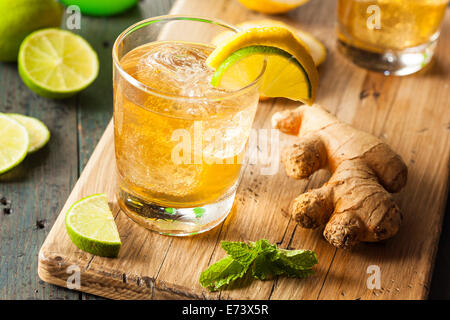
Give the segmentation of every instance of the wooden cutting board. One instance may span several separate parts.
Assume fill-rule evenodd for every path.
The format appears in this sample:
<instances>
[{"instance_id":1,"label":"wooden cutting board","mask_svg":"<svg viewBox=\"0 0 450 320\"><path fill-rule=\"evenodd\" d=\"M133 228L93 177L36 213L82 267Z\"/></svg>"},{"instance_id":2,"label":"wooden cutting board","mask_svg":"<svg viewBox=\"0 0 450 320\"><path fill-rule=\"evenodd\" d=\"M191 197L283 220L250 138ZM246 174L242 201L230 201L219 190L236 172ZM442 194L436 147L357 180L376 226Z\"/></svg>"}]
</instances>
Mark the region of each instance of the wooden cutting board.
<instances>
[{"instance_id":1,"label":"wooden cutting board","mask_svg":"<svg viewBox=\"0 0 450 320\"><path fill-rule=\"evenodd\" d=\"M434 64L427 70L410 77L388 77L356 67L335 51L335 0L314 0L296 10L276 18L307 30L324 42L328 50L327 60L320 68L320 82L317 101L343 120L383 138L400 154L409 166L408 185L396 198L404 213L404 223L398 235L393 239L377 244L364 244L351 251L338 250L324 240L320 230L305 230L297 226L287 213L289 203L293 198L307 189L318 186L326 180L328 174L322 171L309 180L295 181L287 178L281 166L276 175L266 176L260 174L261 165L250 165L245 168L232 212L225 222L208 233L191 237L179 238L163 236L147 231L129 220L118 208L114 195L114 180L113 127L110 123L42 247L39 256L39 276L45 281L65 287L72 265L78 266L81 272L81 291L115 299L165 299L169 298L220 299L426 299L440 233L447 193L449 173L450 127L450 16L447 12ZM284 248L308 248L317 251L319 261L315 275L307 279L278 278L273 281L255 281L247 287L212 294L201 287L198 281L201 271L224 256L219 241L254 241L264 238ZM92 256L79 250L72 244L65 231L64 216L70 205L82 197L105 191L109 196L123 244L118 258L112 259ZM266 17L247 10L235 0L179 0L173 7L172 14L186 14L213 17L235 24L246 20ZM255 122L255 128L270 128L271 114L297 105L282 98L260 103ZM379 265L381 273L381 289L369 290L366 285L368 277L367 268L372 265ZM282 136L282 146L294 142L292 137Z\"/></svg>"}]
</instances>

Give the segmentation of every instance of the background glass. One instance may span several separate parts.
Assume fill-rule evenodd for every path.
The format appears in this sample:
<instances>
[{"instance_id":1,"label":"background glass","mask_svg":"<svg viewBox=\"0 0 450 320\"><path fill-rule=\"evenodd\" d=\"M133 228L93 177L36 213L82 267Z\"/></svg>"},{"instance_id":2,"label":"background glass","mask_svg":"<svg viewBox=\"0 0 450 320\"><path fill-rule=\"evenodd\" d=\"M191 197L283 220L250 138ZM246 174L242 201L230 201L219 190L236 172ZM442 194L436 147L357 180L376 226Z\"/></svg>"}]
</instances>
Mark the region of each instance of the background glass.
<instances>
[{"instance_id":1,"label":"background glass","mask_svg":"<svg viewBox=\"0 0 450 320\"><path fill-rule=\"evenodd\" d=\"M449 0L338 0L338 49L357 64L363 67L383 72L387 75L407 75L418 71L428 64L432 59L438 38L441 25Z\"/></svg>"}]
</instances>

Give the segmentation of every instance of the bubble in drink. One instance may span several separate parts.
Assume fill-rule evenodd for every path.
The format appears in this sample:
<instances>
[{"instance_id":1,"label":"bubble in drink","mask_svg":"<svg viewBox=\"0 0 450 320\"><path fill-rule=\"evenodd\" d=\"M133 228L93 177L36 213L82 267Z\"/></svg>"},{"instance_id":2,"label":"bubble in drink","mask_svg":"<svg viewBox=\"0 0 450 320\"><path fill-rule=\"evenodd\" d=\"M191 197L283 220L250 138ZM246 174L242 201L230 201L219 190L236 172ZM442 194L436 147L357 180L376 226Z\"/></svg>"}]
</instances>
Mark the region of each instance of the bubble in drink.
<instances>
[{"instance_id":1,"label":"bubble in drink","mask_svg":"<svg viewBox=\"0 0 450 320\"><path fill-rule=\"evenodd\" d=\"M120 79L115 84L115 127L116 157L119 173L120 187L128 193L145 200L162 206L185 207L193 207L214 202L235 185L239 175L242 161L256 108L258 94L256 90L234 97L224 90L213 87L210 83L213 72L204 62L213 48L204 45L181 42L154 42L136 48L125 55L120 62L123 69L141 84L142 89L138 89L127 81ZM173 163L173 150L181 150L180 157L189 160L182 163ZM176 135L179 139L173 139L174 133L181 133ZM185 148L180 149L180 142Z\"/></svg>"}]
</instances>

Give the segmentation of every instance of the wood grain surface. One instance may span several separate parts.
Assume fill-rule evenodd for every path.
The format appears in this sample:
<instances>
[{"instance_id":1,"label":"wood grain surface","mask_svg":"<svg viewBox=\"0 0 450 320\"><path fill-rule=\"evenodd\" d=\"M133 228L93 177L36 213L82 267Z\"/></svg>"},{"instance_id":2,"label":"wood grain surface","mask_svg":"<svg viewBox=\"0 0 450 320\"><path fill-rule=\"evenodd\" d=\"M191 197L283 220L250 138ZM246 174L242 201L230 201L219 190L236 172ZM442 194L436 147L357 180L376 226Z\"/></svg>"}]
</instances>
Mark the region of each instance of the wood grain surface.
<instances>
[{"instance_id":1,"label":"wood grain surface","mask_svg":"<svg viewBox=\"0 0 450 320\"><path fill-rule=\"evenodd\" d=\"M16 63L0 63L0 112L9 112L20 113L39 118L49 127L52 136L47 146L38 152L29 156L16 168L0 177L0 198L5 197L13 211L9 214L2 214L3 207L0 203L0 299L97 299L97 297L45 283L37 276L38 252L65 202L86 164L112 116L112 64L111 51L115 38L128 26L147 17L168 14L174 0L147 0L139 2L138 6L120 15L106 18L82 15L80 30L72 30L89 41L99 56L100 68L99 76L91 86L73 98L58 101L39 97L27 88L18 75Z\"/></svg>"},{"instance_id":2,"label":"wood grain surface","mask_svg":"<svg viewBox=\"0 0 450 320\"><path fill-rule=\"evenodd\" d=\"M67 278L67 267L75 263L82 270L81 291L113 298L163 299L167 298L222 299L421 299L426 298L441 227L448 185L450 102L449 79L450 59L446 53L450 48L450 16L446 18L435 62L429 69L410 77L387 77L361 69L351 64L335 51L334 16L334 1L316 0L278 19L309 31L323 41L328 49L328 59L320 69L320 83L317 101L343 120L383 138L405 159L409 167L409 179L406 188L396 197L405 217L401 230L395 238L378 244L365 244L352 251L338 250L328 244L317 230L304 230L298 227L286 213L290 200L308 188L319 186L328 177L326 172L317 173L311 180L295 181L287 178L282 168L273 176L260 175L261 164L246 166L232 213L223 224L208 233L193 237L175 238L162 236L146 231L129 220L118 208L115 199L111 202L123 244L119 257L115 259L96 257L76 249L65 233L63 215L73 202L91 193L104 192L114 199L114 166L112 124L108 127L45 242L39 256L39 275L43 280L64 286ZM304 280L279 278L274 281L256 281L233 290L211 293L201 287L198 282L200 272L225 255L219 244L221 240L254 241L264 237L284 248L310 248L317 252L319 260L315 275ZM251 19L260 19L262 15L246 10L235 0L178 0L171 13L217 17L232 24ZM271 114L297 105L282 98L260 103L254 128L269 128ZM381 290L369 290L366 285L368 275L366 271L371 264L381 268ZM292 143L295 138L282 136L282 146Z\"/></svg>"},{"instance_id":3,"label":"wood grain surface","mask_svg":"<svg viewBox=\"0 0 450 320\"><path fill-rule=\"evenodd\" d=\"M316 8L312 3L277 18L302 27L326 43L329 53L327 62L320 69L321 78L318 101L346 121L385 138L409 162L410 178L407 188L397 197L408 218L401 232L396 238L381 244L365 245L354 252L335 250L327 245L318 232L307 232L299 229L280 213L285 208L272 208L271 198L261 200L260 190L274 186L265 179L254 180L255 189L240 189L236 207L242 202L260 202L286 227L281 235L277 234L281 228L270 228L269 221L262 223L271 233L271 240L282 239L281 246L314 248L319 253L320 264L315 277L306 281L274 280L272 298L284 298L295 290L295 294L305 298L328 298L336 296L343 299L400 298L422 298L426 296L439 233L448 180L448 148L449 102L448 87L450 35L448 12L438 48L436 63L426 72L405 78L388 78L355 67L334 51L335 43L333 27L335 16L332 0L314 0L321 4ZM91 87L76 97L63 101L54 101L37 97L25 87L18 76L16 65L11 63L0 63L0 112L18 112L38 117L48 125L52 132L52 138L46 148L26 159L17 169L0 178L0 195L7 197L14 211L8 215L0 214L0 299L88 299L94 296L47 284L38 279L36 272L37 252L75 183L112 114L111 57L111 45L118 34L129 25L143 18L168 13L172 0L148 0L140 2L139 7L119 16L108 18L82 17L82 30L76 31L89 40L99 54L101 66L100 76ZM184 254L190 246L188 239L166 246L147 243L147 236L128 242L123 236L133 234L135 226L126 223L120 227L125 250L138 246L140 250L127 257L130 272L119 273L118 262L106 260L108 268L98 270L89 267L95 259L78 251L76 259L92 261L84 265L95 273L85 285L93 288L90 292L116 298L124 297L155 298L180 297L178 289L188 282L179 271L186 261L196 264L197 271L223 256L222 250L215 244L213 249L203 253L209 256L199 260L183 259L172 266L160 264L156 278L147 277L147 267L134 264L141 258L148 260L153 253L150 249L171 250ZM186 7L179 3L173 10L184 13L199 14L206 8L205 16L215 16L234 24L247 19L258 19L264 16L246 10L235 1L202 1L194 0ZM241 229L235 223L241 223L242 213L238 208L219 229L197 238L201 243L216 243L220 239L248 239L248 235L232 233ZM447 283L449 236L442 237L442 263L437 268L434 288L436 297L448 297ZM382 292L366 290L366 263L379 263L382 269ZM283 202L307 188L319 185L327 174L320 173L313 180L286 185L294 190L284 197ZM64 263L52 270L52 277L64 279L67 275ZM276 100L276 111L290 106L289 102ZM116 286L118 292L105 295L105 291L113 292L105 278ZM161 276L177 282L177 286L168 285ZM252 288L255 295L260 290L260 283ZM265 122L259 117L256 126ZM222 293L221 297L226 298L231 293ZM58 281L59 285L65 286L65 281ZM272 112L269 105L263 108ZM254 175L247 171L246 177Z\"/></svg>"}]
</instances>

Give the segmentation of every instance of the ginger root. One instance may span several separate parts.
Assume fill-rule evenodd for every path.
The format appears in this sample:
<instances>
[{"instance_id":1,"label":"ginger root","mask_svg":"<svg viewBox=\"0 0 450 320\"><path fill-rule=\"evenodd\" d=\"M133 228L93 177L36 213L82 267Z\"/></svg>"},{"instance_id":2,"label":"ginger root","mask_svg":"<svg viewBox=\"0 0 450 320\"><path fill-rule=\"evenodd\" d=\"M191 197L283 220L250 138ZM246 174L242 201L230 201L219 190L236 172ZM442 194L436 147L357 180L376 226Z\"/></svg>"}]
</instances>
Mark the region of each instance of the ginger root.
<instances>
[{"instance_id":1,"label":"ginger root","mask_svg":"<svg viewBox=\"0 0 450 320\"><path fill-rule=\"evenodd\" d=\"M282 154L282 161L289 176L296 179L307 178L316 171L322 168L328 168L332 174L329 180L322 187L308 191L294 199L290 207L290 212L298 224L305 228L314 228L325 226L323 236L333 245L339 248L350 248L360 242L374 242L389 238L396 234L402 221L402 215L390 192L397 192L405 186L407 178L407 168L401 157L397 154L385 143L375 136L356 129L342 122L319 106L301 106L297 109L276 113L272 119L272 125L282 132L300 137L299 142L285 149Z\"/></svg>"}]
</instances>

